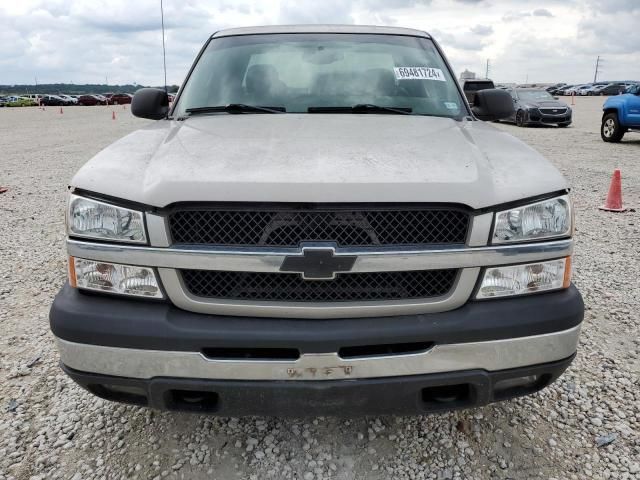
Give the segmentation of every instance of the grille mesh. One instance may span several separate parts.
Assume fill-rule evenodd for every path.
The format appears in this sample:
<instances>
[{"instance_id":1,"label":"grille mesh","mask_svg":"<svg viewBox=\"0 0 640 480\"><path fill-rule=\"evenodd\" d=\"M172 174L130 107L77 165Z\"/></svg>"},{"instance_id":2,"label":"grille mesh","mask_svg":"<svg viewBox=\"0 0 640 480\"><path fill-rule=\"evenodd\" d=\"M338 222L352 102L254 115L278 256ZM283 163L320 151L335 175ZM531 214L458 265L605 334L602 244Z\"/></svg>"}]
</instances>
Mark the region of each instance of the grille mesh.
<instances>
[{"instance_id":1,"label":"grille mesh","mask_svg":"<svg viewBox=\"0 0 640 480\"><path fill-rule=\"evenodd\" d=\"M301 242L334 242L341 246L378 246L465 243L470 215L462 210L437 208L419 208L399 210L315 210L292 209L288 210L229 210L207 209L179 210L169 213L169 223L173 243L232 246L261 246L298 247Z\"/></svg>"},{"instance_id":2,"label":"grille mesh","mask_svg":"<svg viewBox=\"0 0 640 480\"><path fill-rule=\"evenodd\" d=\"M443 270L352 273L338 274L334 280L304 280L298 273L271 273L189 270L181 270L184 283L189 292L198 297L235 300L309 302L380 301L437 297L447 294L453 286L457 275L458 269L441 269Z\"/></svg>"},{"instance_id":3,"label":"grille mesh","mask_svg":"<svg viewBox=\"0 0 640 480\"><path fill-rule=\"evenodd\" d=\"M539 111L544 114L551 114L558 115L566 113L567 109L563 107L558 107L556 108L539 108Z\"/></svg>"}]
</instances>

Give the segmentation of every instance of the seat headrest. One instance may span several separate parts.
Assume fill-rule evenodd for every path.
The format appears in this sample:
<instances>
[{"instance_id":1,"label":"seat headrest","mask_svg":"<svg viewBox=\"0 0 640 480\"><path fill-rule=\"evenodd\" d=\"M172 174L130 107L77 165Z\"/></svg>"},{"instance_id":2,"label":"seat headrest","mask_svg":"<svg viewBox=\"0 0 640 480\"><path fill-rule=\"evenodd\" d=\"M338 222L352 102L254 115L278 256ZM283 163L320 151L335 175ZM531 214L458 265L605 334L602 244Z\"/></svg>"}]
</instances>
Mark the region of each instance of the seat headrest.
<instances>
[{"instance_id":1,"label":"seat headrest","mask_svg":"<svg viewBox=\"0 0 640 480\"><path fill-rule=\"evenodd\" d=\"M255 93L262 94L271 92L274 86L279 81L279 76L277 71L273 65L265 64L256 64L249 67L246 76L246 87L248 93Z\"/></svg>"}]
</instances>

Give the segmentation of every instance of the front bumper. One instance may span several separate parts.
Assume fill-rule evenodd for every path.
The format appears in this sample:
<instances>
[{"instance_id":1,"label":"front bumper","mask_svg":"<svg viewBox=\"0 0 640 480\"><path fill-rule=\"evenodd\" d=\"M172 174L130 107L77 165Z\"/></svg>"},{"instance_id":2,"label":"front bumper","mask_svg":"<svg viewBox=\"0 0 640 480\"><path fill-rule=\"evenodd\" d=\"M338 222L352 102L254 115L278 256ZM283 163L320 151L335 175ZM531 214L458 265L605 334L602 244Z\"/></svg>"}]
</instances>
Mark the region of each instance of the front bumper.
<instances>
[{"instance_id":1,"label":"front bumper","mask_svg":"<svg viewBox=\"0 0 640 480\"><path fill-rule=\"evenodd\" d=\"M527 110L525 123L529 125L537 124L540 125L547 124L545 125L554 124L570 124L572 121L572 113L568 112L562 115L557 115L545 114L536 109L532 110Z\"/></svg>"},{"instance_id":2,"label":"front bumper","mask_svg":"<svg viewBox=\"0 0 640 480\"><path fill-rule=\"evenodd\" d=\"M583 313L582 299L575 287L562 291L516 298L467 303L456 310L432 314L330 320L232 317L199 314L180 310L170 304L88 295L65 286L55 299L50 315L51 327L59 345L62 365L72 378L96 394L106 398L168 409L205 411L223 415L268 414L326 414L413 413L478 405L535 391L549 384L568 366L576 350ZM419 345L415 351L380 353L379 346ZM506 388L500 387L500 379L532 377L527 383ZM240 355L261 352L257 358L219 357L207 353L224 351ZM297 355L278 358L281 351ZM347 357L340 352L361 352ZM378 354L367 354L368 349Z\"/></svg>"},{"instance_id":3,"label":"front bumper","mask_svg":"<svg viewBox=\"0 0 640 480\"><path fill-rule=\"evenodd\" d=\"M76 382L94 394L108 400L117 401L165 410L193 412L229 416L268 415L298 417L324 415L349 416L400 414L418 414L473 407L533 393L547 386L558 378L573 360L573 356L562 360L534 366L491 372L478 369L443 373L354 380L302 381L252 381L189 379L170 377L159 377L151 379L137 379L80 372L63 366L64 371ZM526 383L516 383L521 379L528 379Z\"/></svg>"}]
</instances>

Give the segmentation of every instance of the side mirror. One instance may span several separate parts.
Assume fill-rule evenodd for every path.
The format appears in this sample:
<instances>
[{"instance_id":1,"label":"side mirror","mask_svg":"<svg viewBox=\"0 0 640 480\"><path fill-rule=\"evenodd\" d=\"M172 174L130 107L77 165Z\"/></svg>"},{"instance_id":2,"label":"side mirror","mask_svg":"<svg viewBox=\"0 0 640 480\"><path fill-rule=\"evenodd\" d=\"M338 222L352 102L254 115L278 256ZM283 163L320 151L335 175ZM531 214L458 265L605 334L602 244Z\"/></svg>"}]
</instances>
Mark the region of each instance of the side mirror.
<instances>
[{"instance_id":1,"label":"side mirror","mask_svg":"<svg viewBox=\"0 0 640 480\"><path fill-rule=\"evenodd\" d=\"M133 115L138 117L156 120L164 119L167 116L169 108L168 96L164 90L153 88L143 88L134 93L134 95L131 103L131 111Z\"/></svg>"},{"instance_id":2,"label":"side mirror","mask_svg":"<svg viewBox=\"0 0 640 480\"><path fill-rule=\"evenodd\" d=\"M507 91L499 89L487 89L476 92L474 104L472 111L477 118L484 121L500 120L512 116L515 112L514 103L512 97Z\"/></svg>"}]
</instances>

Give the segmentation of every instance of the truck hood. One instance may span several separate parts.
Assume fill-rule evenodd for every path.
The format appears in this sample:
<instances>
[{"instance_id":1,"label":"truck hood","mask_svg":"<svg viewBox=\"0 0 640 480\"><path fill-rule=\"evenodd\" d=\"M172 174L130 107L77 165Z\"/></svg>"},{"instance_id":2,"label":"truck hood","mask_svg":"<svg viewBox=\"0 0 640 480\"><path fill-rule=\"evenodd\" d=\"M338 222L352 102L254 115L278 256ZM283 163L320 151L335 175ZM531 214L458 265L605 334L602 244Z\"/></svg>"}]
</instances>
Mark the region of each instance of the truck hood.
<instances>
[{"instance_id":1,"label":"truck hood","mask_svg":"<svg viewBox=\"0 0 640 480\"><path fill-rule=\"evenodd\" d=\"M367 114L217 114L193 117L183 121L158 121L121 139L99 153L82 168L72 180L72 187L157 207L189 201L322 202L450 202L481 208L566 189L567 185L560 173L538 153L517 139L483 122L434 117Z\"/></svg>"}]
</instances>

